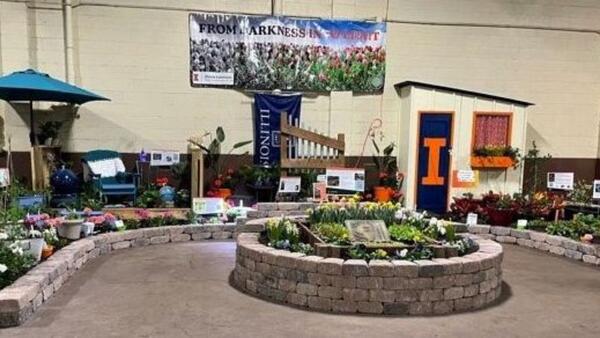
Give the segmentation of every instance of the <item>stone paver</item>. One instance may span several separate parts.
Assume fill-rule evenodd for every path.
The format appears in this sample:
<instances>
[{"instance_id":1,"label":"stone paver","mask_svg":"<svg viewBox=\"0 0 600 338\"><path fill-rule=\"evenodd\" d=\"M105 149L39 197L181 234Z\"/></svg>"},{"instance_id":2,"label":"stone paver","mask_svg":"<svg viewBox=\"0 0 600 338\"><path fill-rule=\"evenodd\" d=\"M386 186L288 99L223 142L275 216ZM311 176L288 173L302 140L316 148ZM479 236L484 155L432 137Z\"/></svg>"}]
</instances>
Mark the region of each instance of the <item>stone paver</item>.
<instances>
[{"instance_id":1,"label":"stone paver","mask_svg":"<svg viewBox=\"0 0 600 338\"><path fill-rule=\"evenodd\" d=\"M235 244L231 242L192 243L188 242L124 250L93 260L77 273L21 327L0 330L0 337L149 337L282 337L300 337L398 336L400 332L410 332L410 337L597 337L600 327L597 317L600 312L600 268L529 249L506 245L503 267L504 293L502 303L484 310L445 316L423 317L380 317L337 315L310 312L271 303L240 293L228 284L227 279L235 263ZM379 312L381 304L369 302L368 295L342 293L342 299L324 303L309 286L298 284L296 288L305 288L309 296L293 299L296 303L354 311L344 299L348 297L364 300L357 309L361 313ZM387 313L419 312L430 308L441 315L449 310L447 302L432 294L412 308L387 307L382 310ZM471 303L454 305L469 308ZM447 294L460 293L457 288ZM409 293L395 296L410 297Z\"/></svg>"}]
</instances>

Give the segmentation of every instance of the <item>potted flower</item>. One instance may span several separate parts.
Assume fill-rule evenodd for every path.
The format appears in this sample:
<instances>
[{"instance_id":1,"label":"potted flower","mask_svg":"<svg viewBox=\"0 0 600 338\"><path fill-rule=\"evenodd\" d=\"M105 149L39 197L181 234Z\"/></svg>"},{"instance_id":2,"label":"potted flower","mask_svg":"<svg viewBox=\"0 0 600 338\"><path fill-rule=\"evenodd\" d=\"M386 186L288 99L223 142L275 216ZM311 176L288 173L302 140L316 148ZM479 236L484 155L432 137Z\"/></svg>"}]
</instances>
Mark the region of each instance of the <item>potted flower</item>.
<instances>
[{"instance_id":1,"label":"potted flower","mask_svg":"<svg viewBox=\"0 0 600 338\"><path fill-rule=\"evenodd\" d=\"M56 233L56 228L52 227L49 227L42 232L42 235L44 239L45 244L42 250L42 251L41 255L43 259L46 259L52 255L54 251L55 246L58 242L57 231Z\"/></svg>"},{"instance_id":2,"label":"potted flower","mask_svg":"<svg viewBox=\"0 0 600 338\"><path fill-rule=\"evenodd\" d=\"M76 211L72 210L67 214L63 223L58 228L58 235L61 237L73 240L79 239L81 235L82 226L84 219Z\"/></svg>"},{"instance_id":3,"label":"potted flower","mask_svg":"<svg viewBox=\"0 0 600 338\"><path fill-rule=\"evenodd\" d=\"M377 155L372 157L377 168L379 180L379 185L374 187L373 190L374 199L378 202L387 202L393 199L399 190L403 180L403 176L398 170L396 160L392 155L395 148L395 144L391 143L383 149L382 153L375 139L372 139L372 143L376 151Z\"/></svg>"},{"instance_id":4,"label":"potted flower","mask_svg":"<svg viewBox=\"0 0 600 338\"><path fill-rule=\"evenodd\" d=\"M484 195L482 199L485 206L485 210L488 220L491 225L504 226L509 226L513 221L516 214L515 209L516 207L515 202L510 195L504 195L494 194L491 190L488 194Z\"/></svg>"}]
</instances>

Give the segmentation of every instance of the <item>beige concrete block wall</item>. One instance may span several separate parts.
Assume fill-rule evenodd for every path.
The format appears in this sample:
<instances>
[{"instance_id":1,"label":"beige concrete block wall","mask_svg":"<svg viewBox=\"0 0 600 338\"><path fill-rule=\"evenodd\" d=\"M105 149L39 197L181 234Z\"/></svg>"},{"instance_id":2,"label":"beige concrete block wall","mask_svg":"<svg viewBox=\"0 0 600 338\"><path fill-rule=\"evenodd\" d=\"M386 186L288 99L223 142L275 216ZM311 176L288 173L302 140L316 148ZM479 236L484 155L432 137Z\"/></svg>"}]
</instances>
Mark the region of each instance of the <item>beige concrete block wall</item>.
<instances>
[{"instance_id":1,"label":"beige concrete block wall","mask_svg":"<svg viewBox=\"0 0 600 338\"><path fill-rule=\"evenodd\" d=\"M385 92L380 95L353 95L349 93L334 93L330 95L306 96L303 102L303 120L307 126L334 134L341 131L345 132L350 155L358 155L372 118L383 118L386 139L394 140L400 128L400 97L392 84L410 79L514 97L537 103L530 111L527 129L527 144L533 139L556 157L578 157L595 158L598 153L598 115L600 101L600 35L583 31L556 31L547 29L591 30L600 28L597 20L600 4L590 0L562 1L478 1L475 6L473 1L341 0L312 1L306 0L276 0L275 9L283 15L388 20L387 49L388 53ZM141 147L186 150L185 137L222 125L227 133L229 143L252 138L251 110L252 96L241 91L189 87L188 15L190 11L225 11L261 14L271 14L272 5L270 0L177 0L75 0L73 12L74 23L76 83L111 98L112 102L89 103L80 108L80 117L66 133L69 138L64 150L77 152L102 147L136 153ZM29 66L38 67L59 78L65 78L60 0L26 2L0 0L0 72L4 73ZM14 150L28 151L27 122L12 107L2 103L0 110L6 117L7 134L12 135ZM484 25L505 25L530 26L537 29L488 27ZM368 145L366 155L373 151Z\"/></svg>"}]
</instances>

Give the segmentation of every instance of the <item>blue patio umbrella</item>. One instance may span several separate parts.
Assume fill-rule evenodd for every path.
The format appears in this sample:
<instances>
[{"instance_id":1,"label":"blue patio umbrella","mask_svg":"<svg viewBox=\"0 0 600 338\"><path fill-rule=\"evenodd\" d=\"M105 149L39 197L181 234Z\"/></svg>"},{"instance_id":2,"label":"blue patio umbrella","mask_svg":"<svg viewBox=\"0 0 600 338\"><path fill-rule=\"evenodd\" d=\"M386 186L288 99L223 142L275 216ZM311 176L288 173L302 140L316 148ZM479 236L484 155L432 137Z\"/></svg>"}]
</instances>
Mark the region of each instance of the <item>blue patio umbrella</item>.
<instances>
[{"instance_id":1,"label":"blue patio umbrella","mask_svg":"<svg viewBox=\"0 0 600 338\"><path fill-rule=\"evenodd\" d=\"M91 101L105 100L109 101L109 99L65 82L52 78L47 74L38 72L32 69L26 69L28 70L15 72L6 76L0 77L0 99L8 101L29 101L30 105L30 143L35 146L35 137L32 101L44 101L70 103L79 105Z\"/></svg>"}]
</instances>

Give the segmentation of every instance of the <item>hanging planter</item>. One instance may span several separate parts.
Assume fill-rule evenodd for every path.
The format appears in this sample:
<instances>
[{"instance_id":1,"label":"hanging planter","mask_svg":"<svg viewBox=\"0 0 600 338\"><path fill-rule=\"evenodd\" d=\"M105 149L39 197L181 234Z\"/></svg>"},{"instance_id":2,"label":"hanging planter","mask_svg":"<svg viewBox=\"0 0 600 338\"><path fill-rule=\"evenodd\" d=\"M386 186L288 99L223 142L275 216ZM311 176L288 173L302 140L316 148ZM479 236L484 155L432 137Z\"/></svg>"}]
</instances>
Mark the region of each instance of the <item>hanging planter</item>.
<instances>
[{"instance_id":1,"label":"hanging planter","mask_svg":"<svg viewBox=\"0 0 600 338\"><path fill-rule=\"evenodd\" d=\"M504 156L471 156L471 168L483 169L487 168L496 169L506 169L514 166L515 162L512 157Z\"/></svg>"}]
</instances>

